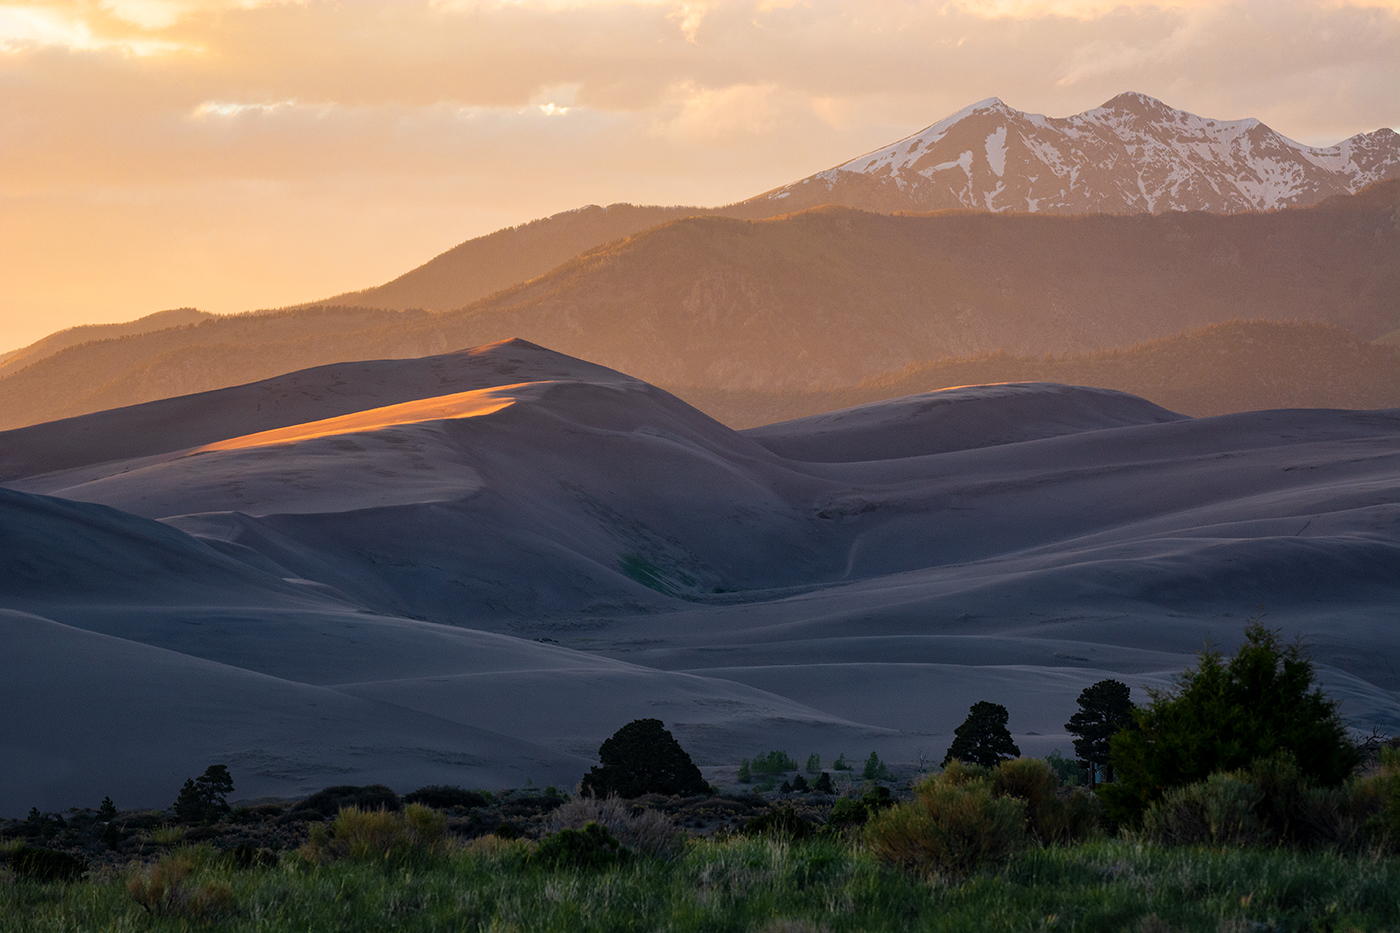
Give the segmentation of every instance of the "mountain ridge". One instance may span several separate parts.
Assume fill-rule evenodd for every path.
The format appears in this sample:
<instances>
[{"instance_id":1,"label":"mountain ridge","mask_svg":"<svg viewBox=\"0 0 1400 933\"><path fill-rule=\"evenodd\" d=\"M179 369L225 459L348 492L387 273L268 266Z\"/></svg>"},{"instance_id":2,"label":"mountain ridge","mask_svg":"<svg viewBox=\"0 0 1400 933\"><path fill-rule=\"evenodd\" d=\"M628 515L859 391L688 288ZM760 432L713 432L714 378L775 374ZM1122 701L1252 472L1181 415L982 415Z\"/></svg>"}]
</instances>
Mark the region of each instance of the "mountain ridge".
<instances>
[{"instance_id":1,"label":"mountain ridge","mask_svg":"<svg viewBox=\"0 0 1400 933\"><path fill-rule=\"evenodd\" d=\"M1310 207L1267 213L1061 216L960 211L893 216L829 207L757 222L718 217L683 219L583 254L546 275L451 313L320 307L214 319L199 324L73 347L0 379L0 427L11 427L247 382L317 365L355 359L421 357L517 336L667 386L801 390L849 384L926 360L1004 350L1012 354L1085 352L1118 347L1235 318L1295 319L1337 324L1368 340L1400 326L1393 297L1400 289L1400 179L1364 193Z\"/></svg>"}]
</instances>

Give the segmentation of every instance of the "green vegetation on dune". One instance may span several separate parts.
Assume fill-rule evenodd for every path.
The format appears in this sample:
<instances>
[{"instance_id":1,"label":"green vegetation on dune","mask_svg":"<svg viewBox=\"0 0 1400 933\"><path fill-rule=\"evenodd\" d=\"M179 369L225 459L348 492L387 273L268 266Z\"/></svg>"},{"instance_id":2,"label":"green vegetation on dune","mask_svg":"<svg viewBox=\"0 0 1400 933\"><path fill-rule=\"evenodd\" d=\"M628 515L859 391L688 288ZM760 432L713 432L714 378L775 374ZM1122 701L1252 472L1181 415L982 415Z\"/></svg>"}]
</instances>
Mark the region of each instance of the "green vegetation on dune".
<instances>
[{"instance_id":1,"label":"green vegetation on dune","mask_svg":"<svg viewBox=\"0 0 1400 933\"><path fill-rule=\"evenodd\" d=\"M369 931L508 930L531 931L733 930L1051 930L1390 929L1400 922L1400 860L1267 850L1219 851L1146 847L1122 841L1027 850L995 870L979 872L956 884L933 882L883 866L846 842L769 839L693 840L675 860L635 859L601 868L551 868L531 861L528 842L500 842L418 864L349 859L320 865L295 855L274 866L240 870L204 849L177 853L185 867L162 876L177 892L144 908L134 894L138 872L70 886L10 880L0 884L0 933L37 930L150 930Z\"/></svg>"}]
</instances>

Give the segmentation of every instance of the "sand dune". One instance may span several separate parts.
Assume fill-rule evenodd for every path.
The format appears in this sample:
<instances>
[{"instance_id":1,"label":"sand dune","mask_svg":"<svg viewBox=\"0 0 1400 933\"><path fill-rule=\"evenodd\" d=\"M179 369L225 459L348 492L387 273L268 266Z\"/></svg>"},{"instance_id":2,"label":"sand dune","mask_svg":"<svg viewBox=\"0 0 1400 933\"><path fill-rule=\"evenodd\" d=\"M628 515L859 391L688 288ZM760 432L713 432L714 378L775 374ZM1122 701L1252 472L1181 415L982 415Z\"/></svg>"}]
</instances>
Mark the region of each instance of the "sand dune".
<instances>
[{"instance_id":1,"label":"sand dune","mask_svg":"<svg viewBox=\"0 0 1400 933\"><path fill-rule=\"evenodd\" d=\"M1191 420L1121 392L1048 384L970 387L892 400L739 434L646 383L529 345L505 344L409 366L375 386L376 363L289 377L285 385L342 382L344 398L251 387L163 404L177 429L139 407L0 435L10 479L0 494L0 607L17 646L4 660L5 701L35 714L0 737L21 767L0 788L0 813L110 793L122 803L169 803L182 779L214 760L228 760L244 792L293 793L317 784L381 778L405 790L426 782L572 784L601 740L631 718L659 715L707 767L770 749L937 761L971 701L985 698L1008 705L1018 742L1032 754L1070 748L1062 728L1083 686L1112 675L1141 690L1166 685L1208 638L1231 649L1251 613L1312 643L1325 682L1357 727L1400 728L1400 677L1387 660L1400 654L1400 411L1281 410ZM276 412L222 418L256 397L280 397ZM103 458L104 432L136 455ZM104 707L89 725L84 704Z\"/></svg>"}]
</instances>

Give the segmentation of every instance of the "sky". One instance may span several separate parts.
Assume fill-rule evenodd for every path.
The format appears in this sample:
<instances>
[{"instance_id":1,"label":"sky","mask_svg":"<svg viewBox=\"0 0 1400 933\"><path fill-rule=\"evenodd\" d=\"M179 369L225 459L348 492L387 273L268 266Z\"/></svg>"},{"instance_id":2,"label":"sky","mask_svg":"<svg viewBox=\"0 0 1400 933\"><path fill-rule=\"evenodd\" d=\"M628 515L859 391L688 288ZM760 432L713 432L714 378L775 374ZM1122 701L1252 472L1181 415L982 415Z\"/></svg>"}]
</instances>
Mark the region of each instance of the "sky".
<instances>
[{"instance_id":1,"label":"sky","mask_svg":"<svg viewBox=\"0 0 1400 933\"><path fill-rule=\"evenodd\" d=\"M1063 117L1091 108L1126 90L1140 91L1199 115L1221 119L1258 118L1288 137L1317 146L1400 122L1400 0L1370 2L1005 0L823 2L819 0L595 0L0 0L0 353L75 324L129 320L161 309L191 306L220 313L284 306L383 283L469 237L590 203L724 205L788 183L894 141L978 100L997 96L1016 109Z\"/></svg>"}]
</instances>

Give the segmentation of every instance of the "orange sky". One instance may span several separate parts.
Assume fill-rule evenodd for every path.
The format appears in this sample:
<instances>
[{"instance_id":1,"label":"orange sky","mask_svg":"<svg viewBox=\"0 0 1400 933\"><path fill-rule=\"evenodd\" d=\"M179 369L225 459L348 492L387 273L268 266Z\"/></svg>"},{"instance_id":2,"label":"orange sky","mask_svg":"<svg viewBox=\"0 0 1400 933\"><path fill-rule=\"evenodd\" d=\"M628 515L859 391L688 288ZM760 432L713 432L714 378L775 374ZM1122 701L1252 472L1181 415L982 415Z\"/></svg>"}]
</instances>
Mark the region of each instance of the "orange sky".
<instances>
[{"instance_id":1,"label":"orange sky","mask_svg":"<svg viewBox=\"0 0 1400 933\"><path fill-rule=\"evenodd\" d=\"M1143 4L1057 0L950 2L749 0L745 2L384 0L0 0L0 353L72 324L121 320L180 305L224 313L283 305L381 283L468 237L587 203L728 203L786 183L894 140L974 101L994 95L1016 108L1064 117L1133 89L1202 115L1230 119L1254 116L1301 142L1322 144L1400 122L1400 0L1368 4L1272 0Z\"/></svg>"}]
</instances>

